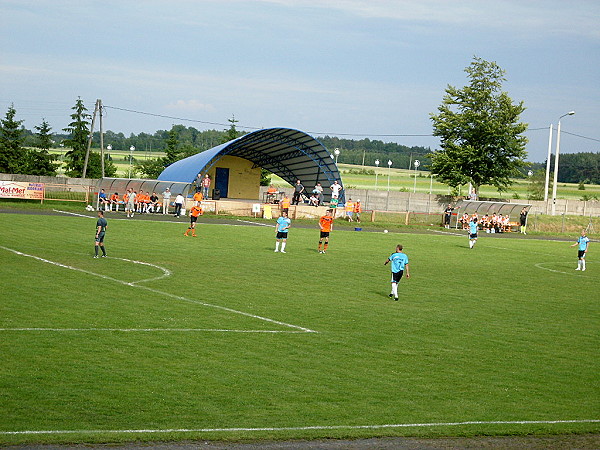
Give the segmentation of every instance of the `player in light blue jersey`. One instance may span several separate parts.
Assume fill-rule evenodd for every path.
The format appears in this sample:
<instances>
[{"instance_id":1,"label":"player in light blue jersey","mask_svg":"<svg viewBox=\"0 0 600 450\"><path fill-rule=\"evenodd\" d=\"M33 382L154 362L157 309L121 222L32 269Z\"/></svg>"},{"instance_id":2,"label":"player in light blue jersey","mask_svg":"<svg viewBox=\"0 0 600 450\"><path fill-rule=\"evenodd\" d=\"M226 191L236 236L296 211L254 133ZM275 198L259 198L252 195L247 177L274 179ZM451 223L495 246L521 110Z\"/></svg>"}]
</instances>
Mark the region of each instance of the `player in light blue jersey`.
<instances>
[{"instance_id":1,"label":"player in light blue jersey","mask_svg":"<svg viewBox=\"0 0 600 450\"><path fill-rule=\"evenodd\" d=\"M402 252L403 246L399 244L396 247L396 251L390 255L383 265L386 265L391 262L391 269L392 275L391 283L392 290L388 297L392 298L396 301L398 301L398 284L405 271L406 273L406 278L410 278L409 269L409 263L408 256Z\"/></svg>"},{"instance_id":2,"label":"player in light blue jersey","mask_svg":"<svg viewBox=\"0 0 600 450\"><path fill-rule=\"evenodd\" d=\"M476 217L472 217L470 222L469 223L469 245L471 249L473 248L478 238L478 222Z\"/></svg>"},{"instance_id":3,"label":"player in light blue jersey","mask_svg":"<svg viewBox=\"0 0 600 450\"><path fill-rule=\"evenodd\" d=\"M278 252L280 244L281 242L281 253L286 253L285 250L288 234L289 229L291 225L291 219L288 218L287 212L283 211L281 216L277 220L276 231L277 229L276 238L276 246L274 252Z\"/></svg>"},{"instance_id":4,"label":"player in light blue jersey","mask_svg":"<svg viewBox=\"0 0 600 450\"><path fill-rule=\"evenodd\" d=\"M578 267L574 270L578 270L585 271L586 269L585 258L588 248L590 240L586 235L586 231L582 230L581 234L578 238L576 243L575 243L570 247L578 246Z\"/></svg>"}]
</instances>

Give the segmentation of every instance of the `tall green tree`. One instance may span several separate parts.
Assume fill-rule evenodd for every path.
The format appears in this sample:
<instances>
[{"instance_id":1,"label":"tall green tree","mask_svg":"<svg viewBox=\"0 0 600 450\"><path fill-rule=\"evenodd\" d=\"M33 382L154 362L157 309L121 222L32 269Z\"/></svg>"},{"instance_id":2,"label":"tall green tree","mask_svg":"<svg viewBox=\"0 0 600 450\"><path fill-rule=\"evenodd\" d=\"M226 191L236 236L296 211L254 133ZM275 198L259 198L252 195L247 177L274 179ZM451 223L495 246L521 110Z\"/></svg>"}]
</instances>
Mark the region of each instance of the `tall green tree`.
<instances>
[{"instance_id":1,"label":"tall green tree","mask_svg":"<svg viewBox=\"0 0 600 450\"><path fill-rule=\"evenodd\" d=\"M89 133L89 120L90 116L87 112L87 109L80 97L72 108L71 121L67 127L62 130L69 132L69 138L64 141L65 146L71 147L70 151L66 152L66 175L73 177L80 177L82 176Z\"/></svg>"},{"instance_id":2,"label":"tall green tree","mask_svg":"<svg viewBox=\"0 0 600 450\"><path fill-rule=\"evenodd\" d=\"M232 118L227 120L230 124L230 127L226 130L224 130L225 132L222 139L222 144L238 138L240 134L239 133L236 128L236 123L240 122L239 121L235 119L235 118L232 114Z\"/></svg>"},{"instance_id":3,"label":"tall green tree","mask_svg":"<svg viewBox=\"0 0 600 450\"><path fill-rule=\"evenodd\" d=\"M441 149L430 152L432 173L442 181L454 187L471 183L477 193L481 184L490 184L504 191L511 183L511 177L518 175L518 169L524 164L526 155L525 147L527 140L522 134L527 129L527 124L520 122L519 116L524 110L523 101L515 105L506 92L502 92L502 82L506 81L503 70L494 62L489 62L475 56L473 60L465 70L470 81L468 85L460 89L449 85L436 114L430 114L433 125L434 135L441 137Z\"/></svg>"},{"instance_id":4,"label":"tall green tree","mask_svg":"<svg viewBox=\"0 0 600 450\"><path fill-rule=\"evenodd\" d=\"M51 128L47 121L43 119L40 125L33 127L37 130L36 135L37 141L35 146L40 149L44 150L48 150L52 147L53 141L53 137L51 132Z\"/></svg>"},{"instance_id":5,"label":"tall green tree","mask_svg":"<svg viewBox=\"0 0 600 450\"><path fill-rule=\"evenodd\" d=\"M47 121L44 118L42 122L39 126L34 127L37 131L35 135L36 139L35 146L41 150L35 150L31 149L26 151L24 159L24 172L31 175L50 176L55 176L59 164L54 163L56 157L50 154L48 150L52 147L53 142L51 128Z\"/></svg>"},{"instance_id":6,"label":"tall green tree","mask_svg":"<svg viewBox=\"0 0 600 450\"><path fill-rule=\"evenodd\" d=\"M23 120L15 120L16 111L12 103L6 114L4 119L0 120L0 172L7 173L22 173L22 162L24 155L22 144L24 138L22 126Z\"/></svg>"},{"instance_id":7,"label":"tall green tree","mask_svg":"<svg viewBox=\"0 0 600 450\"><path fill-rule=\"evenodd\" d=\"M179 143L175 127L174 125L168 133L168 138L166 144L164 162L165 166L169 165L176 161L180 159L179 154L180 152L179 147Z\"/></svg>"}]
</instances>

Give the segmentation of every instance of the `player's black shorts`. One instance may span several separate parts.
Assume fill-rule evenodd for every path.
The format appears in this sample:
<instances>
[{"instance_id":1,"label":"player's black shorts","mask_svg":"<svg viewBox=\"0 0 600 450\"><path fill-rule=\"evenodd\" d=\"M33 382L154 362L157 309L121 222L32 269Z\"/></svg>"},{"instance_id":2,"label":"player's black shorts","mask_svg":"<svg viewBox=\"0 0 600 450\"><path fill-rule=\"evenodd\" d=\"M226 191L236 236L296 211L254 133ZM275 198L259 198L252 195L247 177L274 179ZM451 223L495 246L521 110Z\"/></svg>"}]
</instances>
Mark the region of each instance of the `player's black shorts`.
<instances>
[{"instance_id":1,"label":"player's black shorts","mask_svg":"<svg viewBox=\"0 0 600 450\"><path fill-rule=\"evenodd\" d=\"M398 272L392 272L392 282L395 283L399 283L403 275L403 270L402 270Z\"/></svg>"},{"instance_id":2,"label":"player's black shorts","mask_svg":"<svg viewBox=\"0 0 600 450\"><path fill-rule=\"evenodd\" d=\"M106 232L100 232L95 239L96 242L101 243L104 241L105 233Z\"/></svg>"},{"instance_id":3,"label":"player's black shorts","mask_svg":"<svg viewBox=\"0 0 600 450\"><path fill-rule=\"evenodd\" d=\"M196 223L198 218L197 216L190 216L190 223Z\"/></svg>"},{"instance_id":4,"label":"player's black shorts","mask_svg":"<svg viewBox=\"0 0 600 450\"><path fill-rule=\"evenodd\" d=\"M329 237L330 232L326 232L322 231L320 233L320 238L324 238Z\"/></svg>"},{"instance_id":5,"label":"player's black shorts","mask_svg":"<svg viewBox=\"0 0 600 450\"><path fill-rule=\"evenodd\" d=\"M585 251L583 250L578 250L578 259L580 259L584 257L585 255Z\"/></svg>"},{"instance_id":6,"label":"player's black shorts","mask_svg":"<svg viewBox=\"0 0 600 450\"><path fill-rule=\"evenodd\" d=\"M282 232L278 231L276 235L276 239L287 239L288 235L288 232Z\"/></svg>"},{"instance_id":7,"label":"player's black shorts","mask_svg":"<svg viewBox=\"0 0 600 450\"><path fill-rule=\"evenodd\" d=\"M469 238L472 239L476 239L478 238L478 234L476 233L472 234L469 234Z\"/></svg>"}]
</instances>

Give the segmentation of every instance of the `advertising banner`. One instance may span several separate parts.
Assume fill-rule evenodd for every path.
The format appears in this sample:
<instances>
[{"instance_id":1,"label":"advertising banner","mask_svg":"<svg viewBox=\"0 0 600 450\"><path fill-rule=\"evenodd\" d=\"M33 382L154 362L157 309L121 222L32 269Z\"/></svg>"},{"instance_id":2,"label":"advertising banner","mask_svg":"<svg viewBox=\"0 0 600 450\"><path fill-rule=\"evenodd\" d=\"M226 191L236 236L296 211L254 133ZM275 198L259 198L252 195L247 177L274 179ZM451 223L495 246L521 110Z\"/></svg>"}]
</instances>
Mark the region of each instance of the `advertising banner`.
<instances>
[{"instance_id":1,"label":"advertising banner","mask_svg":"<svg viewBox=\"0 0 600 450\"><path fill-rule=\"evenodd\" d=\"M0 181L0 198L13 198L28 199L43 200L44 194L44 184L42 183L21 182L5 181Z\"/></svg>"}]
</instances>

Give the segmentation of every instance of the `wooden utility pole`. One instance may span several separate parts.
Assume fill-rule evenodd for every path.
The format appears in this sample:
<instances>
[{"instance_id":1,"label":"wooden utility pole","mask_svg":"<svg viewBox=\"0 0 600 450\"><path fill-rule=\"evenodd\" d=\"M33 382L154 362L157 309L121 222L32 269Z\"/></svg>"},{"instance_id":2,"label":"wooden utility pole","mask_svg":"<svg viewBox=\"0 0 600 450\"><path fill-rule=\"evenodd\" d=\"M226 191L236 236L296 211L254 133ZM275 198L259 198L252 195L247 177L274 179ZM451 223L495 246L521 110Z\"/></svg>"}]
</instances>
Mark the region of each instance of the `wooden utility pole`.
<instances>
[{"instance_id":1,"label":"wooden utility pole","mask_svg":"<svg viewBox=\"0 0 600 450\"><path fill-rule=\"evenodd\" d=\"M90 130L87 148L82 175L82 179L86 177L87 169L91 147L92 142L95 123L96 117L99 110L99 106L100 100L96 100L96 102Z\"/></svg>"}]
</instances>

